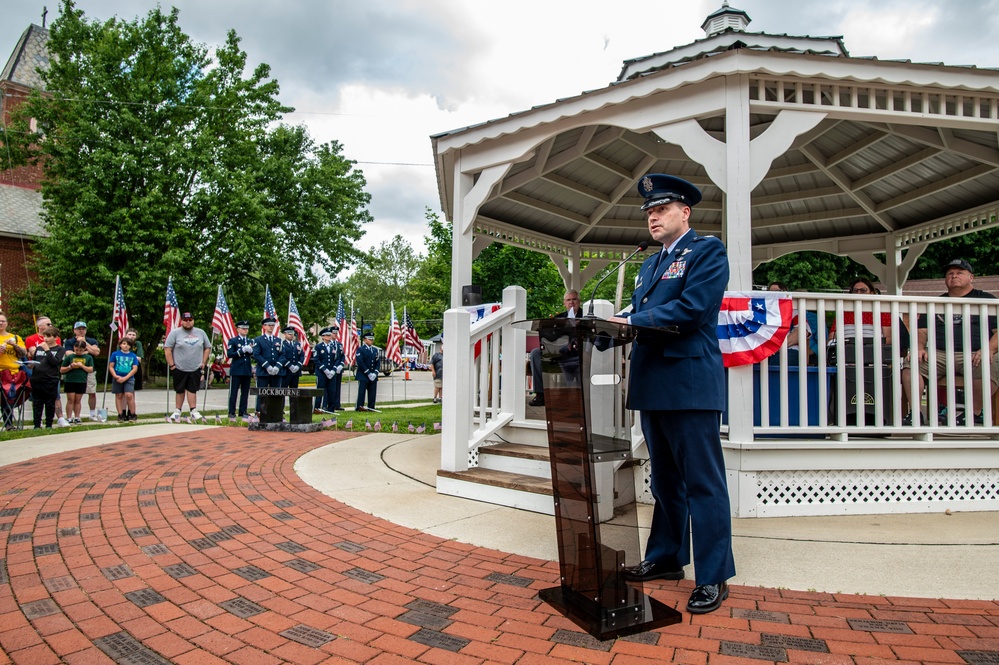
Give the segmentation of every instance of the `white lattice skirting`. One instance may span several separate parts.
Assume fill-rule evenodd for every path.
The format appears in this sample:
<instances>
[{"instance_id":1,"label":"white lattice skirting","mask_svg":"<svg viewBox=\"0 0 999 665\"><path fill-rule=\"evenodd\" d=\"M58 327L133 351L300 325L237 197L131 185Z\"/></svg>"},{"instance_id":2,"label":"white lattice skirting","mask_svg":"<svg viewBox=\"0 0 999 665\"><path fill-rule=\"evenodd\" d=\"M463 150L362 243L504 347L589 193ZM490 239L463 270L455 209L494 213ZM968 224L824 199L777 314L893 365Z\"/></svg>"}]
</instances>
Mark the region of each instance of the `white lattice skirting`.
<instances>
[{"instance_id":1,"label":"white lattice skirting","mask_svg":"<svg viewBox=\"0 0 999 665\"><path fill-rule=\"evenodd\" d=\"M728 475L734 517L762 517L859 514L917 513L953 511L999 511L999 468L811 469L749 470L738 471L730 468ZM649 464L636 468L642 490L638 501L652 503L649 487Z\"/></svg>"}]
</instances>

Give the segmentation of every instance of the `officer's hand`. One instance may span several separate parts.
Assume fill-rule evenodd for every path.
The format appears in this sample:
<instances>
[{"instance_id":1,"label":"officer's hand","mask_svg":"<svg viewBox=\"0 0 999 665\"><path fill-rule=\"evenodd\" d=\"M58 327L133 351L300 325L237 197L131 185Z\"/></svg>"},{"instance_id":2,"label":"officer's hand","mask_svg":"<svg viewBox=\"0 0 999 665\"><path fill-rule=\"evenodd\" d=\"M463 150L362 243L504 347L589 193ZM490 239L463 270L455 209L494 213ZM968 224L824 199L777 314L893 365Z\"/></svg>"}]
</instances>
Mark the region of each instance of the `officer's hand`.
<instances>
[{"instance_id":1,"label":"officer's hand","mask_svg":"<svg viewBox=\"0 0 999 665\"><path fill-rule=\"evenodd\" d=\"M325 368L324 373L328 379L332 379L335 373L330 369L326 369Z\"/></svg>"},{"instance_id":2,"label":"officer's hand","mask_svg":"<svg viewBox=\"0 0 999 665\"><path fill-rule=\"evenodd\" d=\"M344 368L345 367L341 364L336 366L336 373L342 373Z\"/></svg>"},{"instance_id":3,"label":"officer's hand","mask_svg":"<svg viewBox=\"0 0 999 665\"><path fill-rule=\"evenodd\" d=\"M244 354L249 354L253 352L253 346L249 344L242 346L242 350Z\"/></svg>"},{"instance_id":4,"label":"officer's hand","mask_svg":"<svg viewBox=\"0 0 999 665\"><path fill-rule=\"evenodd\" d=\"M367 378L371 381L375 381L376 380L378 375L377 372L371 372L367 374Z\"/></svg>"},{"instance_id":5,"label":"officer's hand","mask_svg":"<svg viewBox=\"0 0 999 665\"><path fill-rule=\"evenodd\" d=\"M269 375L273 376L278 374L279 372L279 368L275 366L270 366L265 370L267 371Z\"/></svg>"},{"instance_id":6,"label":"officer's hand","mask_svg":"<svg viewBox=\"0 0 999 665\"><path fill-rule=\"evenodd\" d=\"M289 371L292 373L296 373L301 369L299 365L295 365L293 364L288 367Z\"/></svg>"}]
</instances>

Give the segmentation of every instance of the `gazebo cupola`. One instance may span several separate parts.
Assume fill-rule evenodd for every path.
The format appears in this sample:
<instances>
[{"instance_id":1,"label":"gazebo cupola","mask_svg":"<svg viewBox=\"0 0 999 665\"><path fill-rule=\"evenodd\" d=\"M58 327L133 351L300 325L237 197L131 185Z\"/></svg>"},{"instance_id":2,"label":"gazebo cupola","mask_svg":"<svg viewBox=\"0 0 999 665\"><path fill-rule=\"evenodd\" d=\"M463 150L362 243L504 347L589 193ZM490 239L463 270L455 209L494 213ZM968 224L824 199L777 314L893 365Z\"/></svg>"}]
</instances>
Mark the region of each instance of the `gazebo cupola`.
<instances>
[{"instance_id":1,"label":"gazebo cupola","mask_svg":"<svg viewBox=\"0 0 999 665\"><path fill-rule=\"evenodd\" d=\"M701 27L704 31L707 38L725 31L730 30L741 32L745 30L751 20L748 14L742 10L730 7L728 0L723 0L722 7L707 17Z\"/></svg>"}]
</instances>

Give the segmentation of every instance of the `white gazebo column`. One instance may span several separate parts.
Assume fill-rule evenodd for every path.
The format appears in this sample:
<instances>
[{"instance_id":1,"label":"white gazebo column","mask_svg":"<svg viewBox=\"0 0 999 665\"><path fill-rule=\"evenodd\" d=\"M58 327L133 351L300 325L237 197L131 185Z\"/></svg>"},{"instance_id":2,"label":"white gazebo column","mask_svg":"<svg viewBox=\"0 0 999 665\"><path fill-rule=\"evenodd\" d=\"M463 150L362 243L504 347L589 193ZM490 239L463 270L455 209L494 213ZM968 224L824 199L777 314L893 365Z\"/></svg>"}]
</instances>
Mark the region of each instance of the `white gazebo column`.
<instances>
[{"instance_id":1,"label":"white gazebo column","mask_svg":"<svg viewBox=\"0 0 999 665\"><path fill-rule=\"evenodd\" d=\"M489 195L494 185L499 182L512 165L508 163L488 167L482 170L476 181L472 174L463 172L461 168L461 154L455 157L454 184L454 206L452 234L452 269L451 308L462 307L462 286L471 284L472 276L472 262L477 253L474 246L474 223L478 210Z\"/></svg>"}]
</instances>

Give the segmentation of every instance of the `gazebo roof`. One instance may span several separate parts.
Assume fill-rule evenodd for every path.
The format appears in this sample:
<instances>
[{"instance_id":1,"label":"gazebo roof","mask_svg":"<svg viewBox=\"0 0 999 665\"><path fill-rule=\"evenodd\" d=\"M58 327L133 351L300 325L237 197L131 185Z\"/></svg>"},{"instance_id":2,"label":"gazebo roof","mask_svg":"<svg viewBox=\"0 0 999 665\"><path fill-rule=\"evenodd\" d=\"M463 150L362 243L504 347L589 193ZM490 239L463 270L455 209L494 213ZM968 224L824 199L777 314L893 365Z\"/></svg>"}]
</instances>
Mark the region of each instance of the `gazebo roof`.
<instances>
[{"instance_id":1,"label":"gazebo roof","mask_svg":"<svg viewBox=\"0 0 999 665\"><path fill-rule=\"evenodd\" d=\"M432 137L441 202L449 219L454 213L453 191L457 170L478 179L488 170L503 170L478 206L474 221L476 235L536 248L554 256L580 250L583 256L612 248L628 248L649 237L633 184L647 171L680 175L703 189L704 201L694 209L692 224L701 233L722 234L723 192L704 166L676 142L656 134L664 126L693 120L723 148L727 139L726 82L747 81L750 139L756 139L773 127L781 113L811 114L814 127L793 137L751 191L751 236L755 264L801 248L851 255L886 251L887 246L908 247L991 224L999 201L999 72L991 69L849 56L841 37L814 37L750 33L731 28L672 50L626 61L618 80L601 89Z\"/></svg>"}]
</instances>

